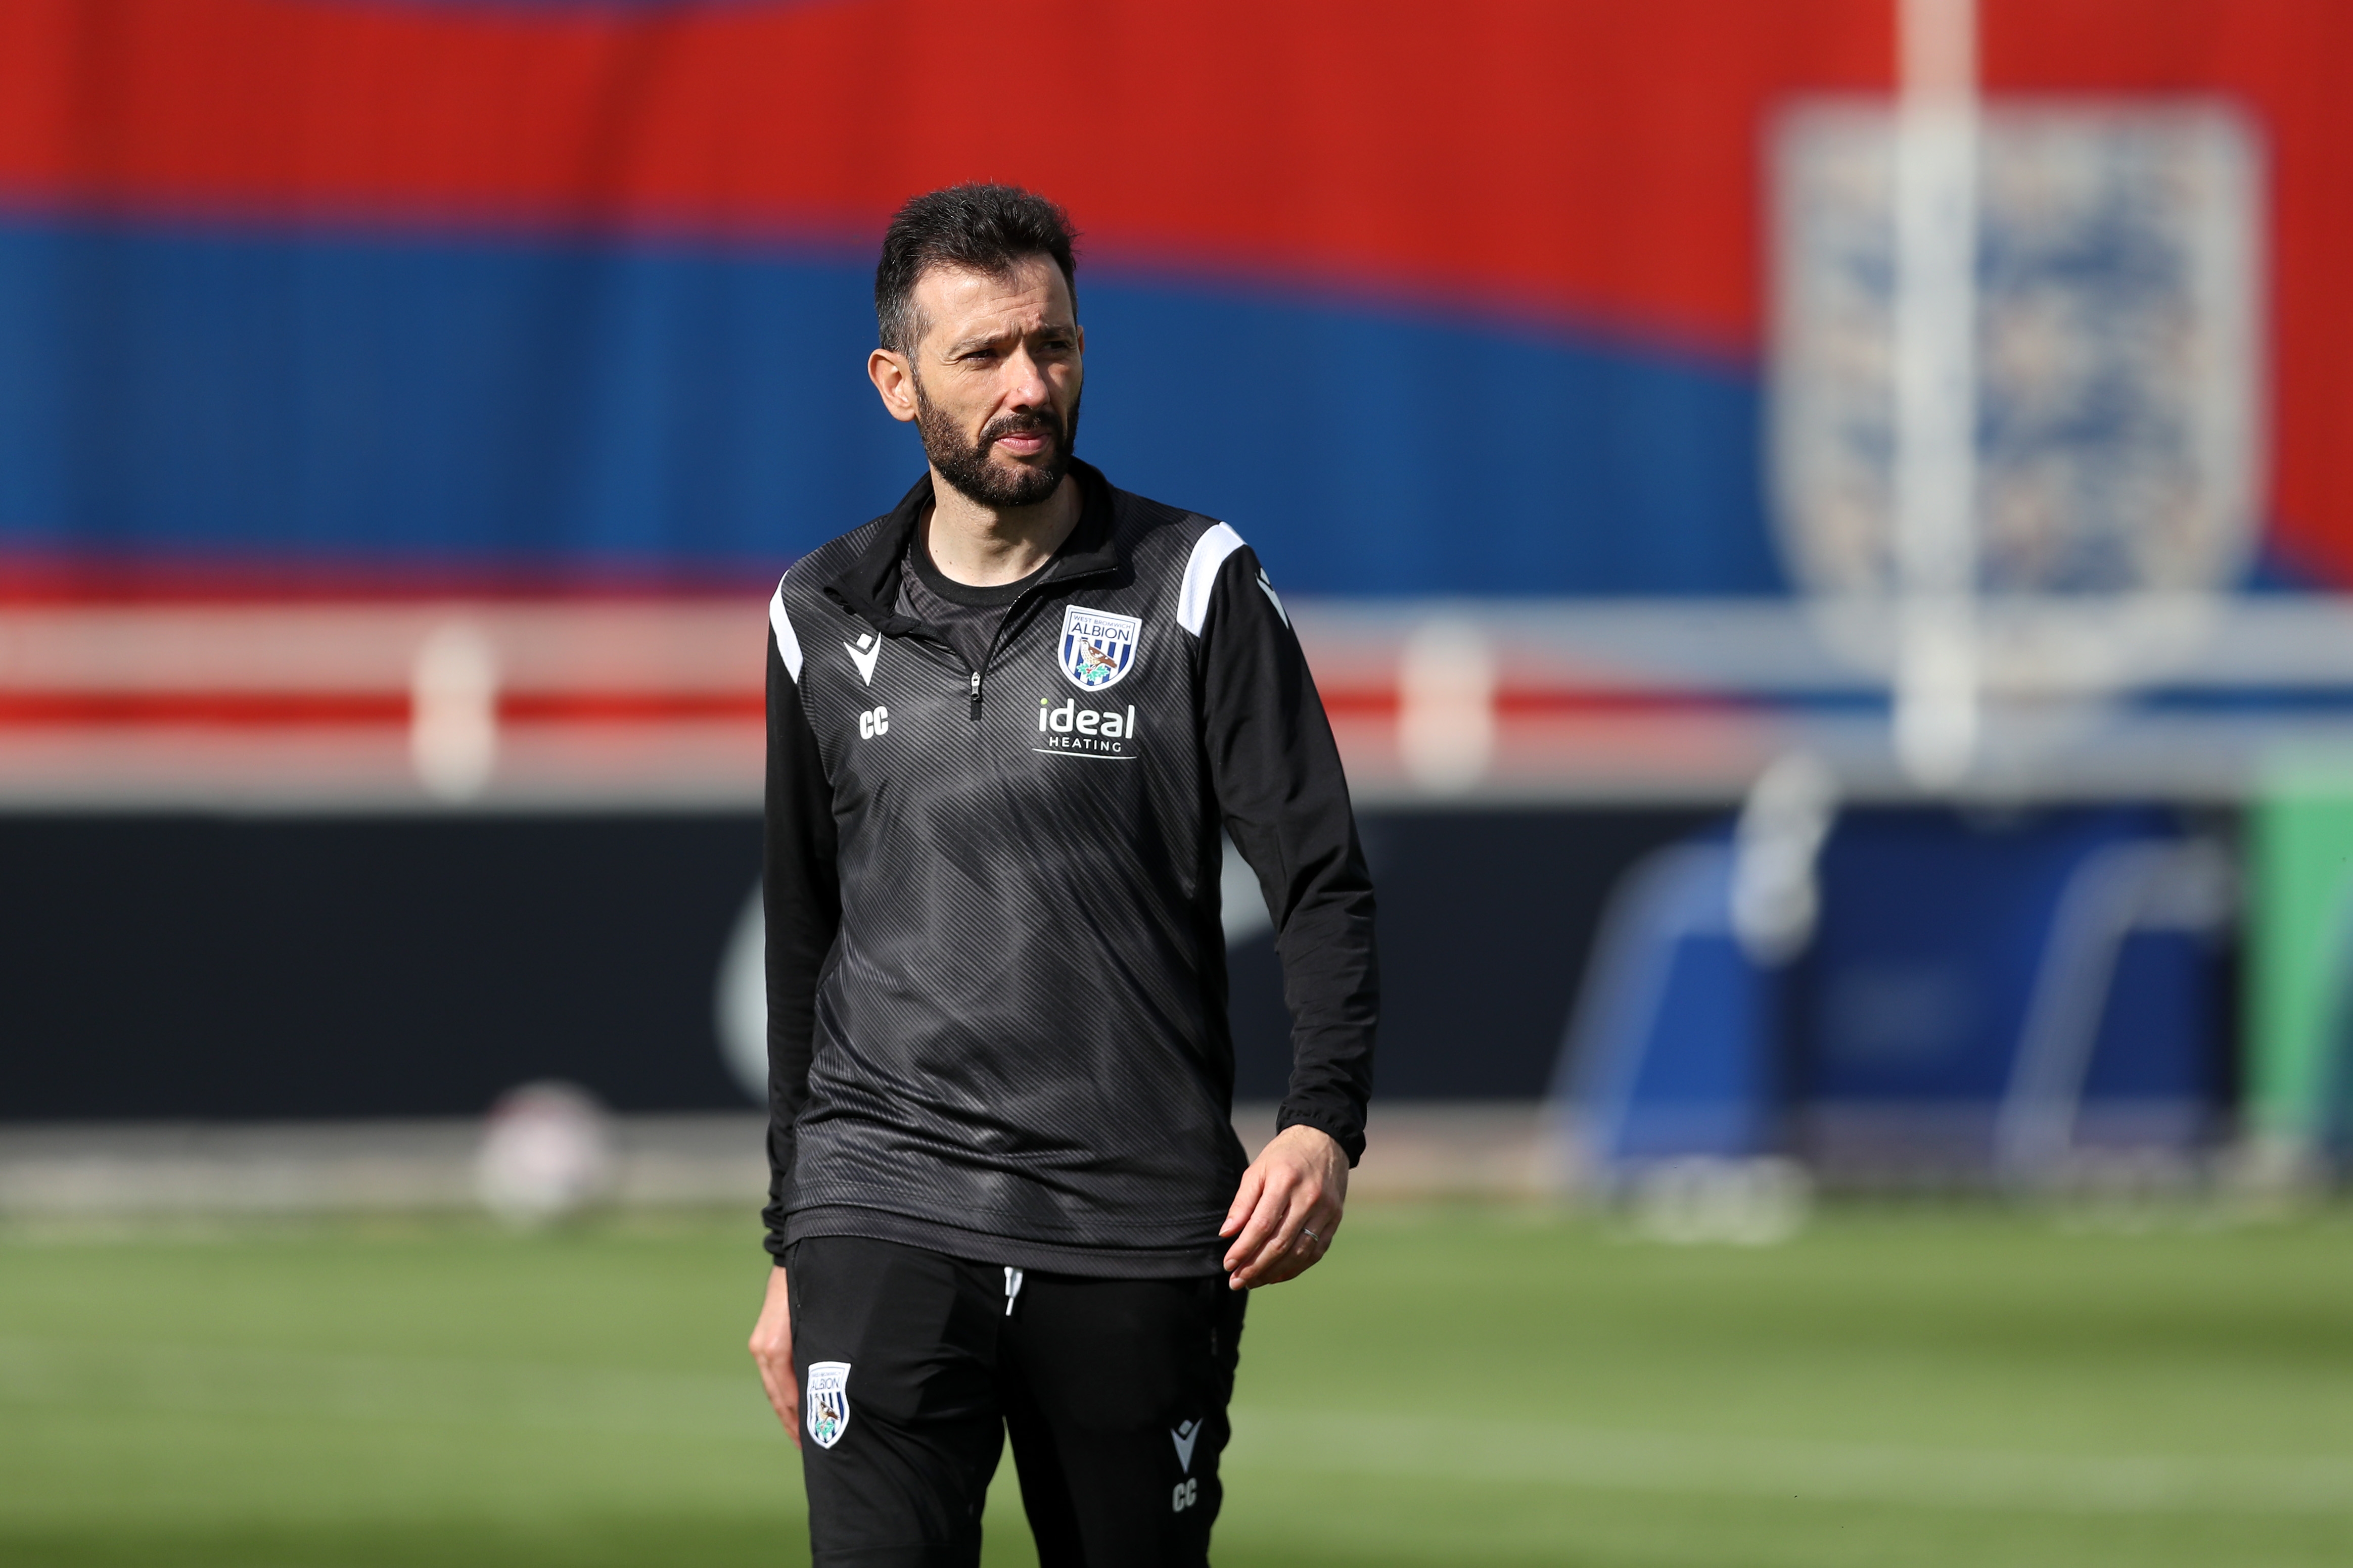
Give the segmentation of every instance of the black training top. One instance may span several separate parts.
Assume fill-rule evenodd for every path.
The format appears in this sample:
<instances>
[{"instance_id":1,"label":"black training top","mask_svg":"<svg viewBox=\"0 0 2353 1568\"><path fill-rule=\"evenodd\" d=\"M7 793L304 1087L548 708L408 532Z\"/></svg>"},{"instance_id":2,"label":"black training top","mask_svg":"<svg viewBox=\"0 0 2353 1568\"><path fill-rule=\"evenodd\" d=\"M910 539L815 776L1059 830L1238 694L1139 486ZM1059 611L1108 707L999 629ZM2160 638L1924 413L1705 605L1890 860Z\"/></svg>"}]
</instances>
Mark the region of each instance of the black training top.
<instances>
[{"instance_id":1,"label":"black training top","mask_svg":"<svg viewBox=\"0 0 2353 1568\"><path fill-rule=\"evenodd\" d=\"M971 668L982 665L1008 611L1052 563L1014 583L984 586L959 584L948 579L930 558L919 526L911 536L901 561L898 591L893 608L898 615L924 623L940 633Z\"/></svg>"},{"instance_id":2,"label":"black training top","mask_svg":"<svg viewBox=\"0 0 2353 1568\"><path fill-rule=\"evenodd\" d=\"M976 664L948 633L902 611L909 543L932 489L927 475L892 512L811 552L784 578L770 606L765 876L771 1086L769 1249L819 1234L893 1239L987 1263L1114 1278L1217 1272L1224 1247L1216 1235L1245 1163L1229 1122L1233 1068L1219 902L1221 824L1258 874L1275 927L1293 1026L1294 1069L1277 1125L1314 1125L1360 1154L1377 1006L1371 889L1331 731L1281 603L1248 546L1226 525L1114 489L1090 466L1072 465L1085 493L1081 521L1060 553L1018 591Z\"/></svg>"}]
</instances>

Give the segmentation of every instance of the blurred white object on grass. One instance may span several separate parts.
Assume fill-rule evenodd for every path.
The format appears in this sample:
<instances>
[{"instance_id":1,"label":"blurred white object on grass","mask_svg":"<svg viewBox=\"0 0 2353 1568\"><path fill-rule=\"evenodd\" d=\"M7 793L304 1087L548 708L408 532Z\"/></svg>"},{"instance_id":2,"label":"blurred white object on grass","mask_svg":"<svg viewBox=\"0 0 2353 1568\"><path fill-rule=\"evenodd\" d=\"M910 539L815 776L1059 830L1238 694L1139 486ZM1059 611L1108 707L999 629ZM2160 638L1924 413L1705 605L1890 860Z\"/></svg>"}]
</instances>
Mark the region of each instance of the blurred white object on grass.
<instances>
[{"instance_id":1,"label":"blurred white object on grass","mask_svg":"<svg viewBox=\"0 0 2353 1568\"><path fill-rule=\"evenodd\" d=\"M1763 1247L1788 1241L1801 1231L1811 1211L1813 1190L1810 1175L1797 1161L1780 1157L1735 1159L1693 1155L1647 1165L1635 1178L1630 1190L1630 1217L1637 1232L1647 1238L1674 1245L1721 1244Z\"/></svg>"},{"instance_id":2,"label":"blurred white object on grass","mask_svg":"<svg viewBox=\"0 0 2353 1568\"><path fill-rule=\"evenodd\" d=\"M503 1221L524 1227L547 1224L574 1215L607 1195L613 1188L616 1163L608 1117L594 1097L577 1086L557 1080L522 1085L501 1096L491 1110L476 1162L476 1191L484 1207Z\"/></svg>"}]
</instances>

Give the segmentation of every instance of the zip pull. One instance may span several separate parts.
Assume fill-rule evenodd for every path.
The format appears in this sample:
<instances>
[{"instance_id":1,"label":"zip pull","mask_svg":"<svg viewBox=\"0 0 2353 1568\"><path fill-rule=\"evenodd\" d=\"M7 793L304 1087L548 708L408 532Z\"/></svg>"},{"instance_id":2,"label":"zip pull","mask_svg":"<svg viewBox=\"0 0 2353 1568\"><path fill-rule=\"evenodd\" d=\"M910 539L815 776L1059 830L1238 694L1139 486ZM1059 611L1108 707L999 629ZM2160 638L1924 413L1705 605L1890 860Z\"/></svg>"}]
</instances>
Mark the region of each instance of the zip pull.
<instances>
[{"instance_id":1,"label":"zip pull","mask_svg":"<svg viewBox=\"0 0 2353 1568\"><path fill-rule=\"evenodd\" d=\"M1004 1268L1006 1297L1006 1316L1009 1318L1014 1315L1015 1301L1024 1283L1024 1270L1008 1265Z\"/></svg>"},{"instance_id":2,"label":"zip pull","mask_svg":"<svg viewBox=\"0 0 2353 1568\"><path fill-rule=\"evenodd\" d=\"M976 721L980 719L982 709L982 674L976 668L970 675L969 684L970 702L970 716ZM1018 1281L1009 1286L1009 1289L1018 1289Z\"/></svg>"}]
</instances>

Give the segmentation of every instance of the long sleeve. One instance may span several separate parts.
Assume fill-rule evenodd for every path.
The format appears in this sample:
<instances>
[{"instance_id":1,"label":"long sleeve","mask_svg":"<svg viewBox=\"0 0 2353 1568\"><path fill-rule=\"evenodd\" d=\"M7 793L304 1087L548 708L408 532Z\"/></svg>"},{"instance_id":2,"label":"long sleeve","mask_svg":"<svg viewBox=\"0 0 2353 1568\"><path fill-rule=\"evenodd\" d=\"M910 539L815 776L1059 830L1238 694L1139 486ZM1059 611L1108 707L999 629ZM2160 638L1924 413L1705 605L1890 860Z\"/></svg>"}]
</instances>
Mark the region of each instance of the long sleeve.
<instances>
[{"instance_id":1,"label":"long sleeve","mask_svg":"<svg viewBox=\"0 0 2353 1568\"><path fill-rule=\"evenodd\" d=\"M767 649L764 887L770 1118L767 1142L770 1168L769 1200L764 1211L767 1249L781 1260L797 1117L806 1100L812 1052L816 984L840 923L840 900L832 791L797 686L772 627Z\"/></svg>"},{"instance_id":2,"label":"long sleeve","mask_svg":"<svg viewBox=\"0 0 2353 1568\"><path fill-rule=\"evenodd\" d=\"M1355 1163L1364 1147L1365 1113L1371 1089L1377 996L1373 893L1335 742L1299 644L1252 551L1241 545L1220 564L1200 634L1204 688L1204 735L1217 801L1228 831L1260 880L1274 926L1293 1026L1293 1067L1277 1130L1303 1123L1332 1134Z\"/></svg>"}]
</instances>

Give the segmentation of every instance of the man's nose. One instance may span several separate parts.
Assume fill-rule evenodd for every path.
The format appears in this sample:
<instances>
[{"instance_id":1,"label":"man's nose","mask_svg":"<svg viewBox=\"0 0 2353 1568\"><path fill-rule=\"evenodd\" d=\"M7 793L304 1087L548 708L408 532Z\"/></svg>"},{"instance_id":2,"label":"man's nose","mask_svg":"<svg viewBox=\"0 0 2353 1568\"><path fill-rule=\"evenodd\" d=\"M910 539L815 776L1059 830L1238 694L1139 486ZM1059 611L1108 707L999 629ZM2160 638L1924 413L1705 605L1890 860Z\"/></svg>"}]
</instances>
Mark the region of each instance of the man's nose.
<instances>
[{"instance_id":1,"label":"man's nose","mask_svg":"<svg viewBox=\"0 0 2353 1568\"><path fill-rule=\"evenodd\" d=\"M1005 392L1008 404L1014 407L1041 408L1051 405L1052 395L1040 365L1026 349L1018 349L1005 361L1006 387Z\"/></svg>"}]
</instances>

